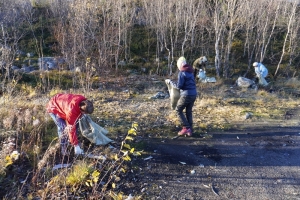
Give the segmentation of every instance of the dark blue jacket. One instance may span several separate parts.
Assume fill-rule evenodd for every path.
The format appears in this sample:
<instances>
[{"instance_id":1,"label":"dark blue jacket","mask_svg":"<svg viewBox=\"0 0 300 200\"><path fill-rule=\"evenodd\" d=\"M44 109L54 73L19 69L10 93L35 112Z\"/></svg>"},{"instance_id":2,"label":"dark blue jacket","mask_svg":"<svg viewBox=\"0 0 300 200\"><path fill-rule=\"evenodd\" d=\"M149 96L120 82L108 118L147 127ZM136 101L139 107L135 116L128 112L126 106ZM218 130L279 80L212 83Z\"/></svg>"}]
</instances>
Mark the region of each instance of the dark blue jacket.
<instances>
[{"instance_id":1,"label":"dark blue jacket","mask_svg":"<svg viewBox=\"0 0 300 200\"><path fill-rule=\"evenodd\" d=\"M177 84L173 82L171 82L172 86L177 88L180 89L180 95L183 96L196 96L197 94L196 85L193 72L195 72L194 71L193 67L187 64L181 68L179 73L178 74L178 80Z\"/></svg>"}]
</instances>

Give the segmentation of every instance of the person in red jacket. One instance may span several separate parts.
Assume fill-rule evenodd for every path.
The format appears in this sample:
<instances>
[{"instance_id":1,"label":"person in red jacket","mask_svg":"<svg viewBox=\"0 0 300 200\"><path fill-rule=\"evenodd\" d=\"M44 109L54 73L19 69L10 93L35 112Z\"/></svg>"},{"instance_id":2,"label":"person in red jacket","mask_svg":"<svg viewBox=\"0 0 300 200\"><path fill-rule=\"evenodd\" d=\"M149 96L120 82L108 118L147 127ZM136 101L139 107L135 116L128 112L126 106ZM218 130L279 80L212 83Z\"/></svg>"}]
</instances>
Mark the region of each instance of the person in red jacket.
<instances>
[{"instance_id":1,"label":"person in red jacket","mask_svg":"<svg viewBox=\"0 0 300 200\"><path fill-rule=\"evenodd\" d=\"M76 124L79 118L84 114L89 114L93 113L94 109L93 103L83 96L76 94L57 94L51 98L46 107L46 109L57 126L58 131L58 135L60 139L61 145L62 154L65 155L68 141L74 146L75 154L77 155L85 153L78 144L78 141L76 128Z\"/></svg>"}]
</instances>

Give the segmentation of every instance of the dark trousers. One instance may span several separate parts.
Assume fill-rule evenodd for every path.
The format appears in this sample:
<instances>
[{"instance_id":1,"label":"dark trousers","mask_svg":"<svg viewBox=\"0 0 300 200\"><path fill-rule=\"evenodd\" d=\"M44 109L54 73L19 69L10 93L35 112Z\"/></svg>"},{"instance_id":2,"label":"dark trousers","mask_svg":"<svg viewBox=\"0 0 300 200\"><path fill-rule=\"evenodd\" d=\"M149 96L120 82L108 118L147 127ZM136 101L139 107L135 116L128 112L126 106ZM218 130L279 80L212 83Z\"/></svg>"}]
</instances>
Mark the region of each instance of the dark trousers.
<instances>
[{"instance_id":1,"label":"dark trousers","mask_svg":"<svg viewBox=\"0 0 300 200\"><path fill-rule=\"evenodd\" d=\"M180 120L183 127L192 128L193 124L192 108L193 108L195 100L196 100L196 96L180 96L180 98L177 103L176 110L175 108L178 117ZM183 111L185 108L185 114Z\"/></svg>"}]
</instances>

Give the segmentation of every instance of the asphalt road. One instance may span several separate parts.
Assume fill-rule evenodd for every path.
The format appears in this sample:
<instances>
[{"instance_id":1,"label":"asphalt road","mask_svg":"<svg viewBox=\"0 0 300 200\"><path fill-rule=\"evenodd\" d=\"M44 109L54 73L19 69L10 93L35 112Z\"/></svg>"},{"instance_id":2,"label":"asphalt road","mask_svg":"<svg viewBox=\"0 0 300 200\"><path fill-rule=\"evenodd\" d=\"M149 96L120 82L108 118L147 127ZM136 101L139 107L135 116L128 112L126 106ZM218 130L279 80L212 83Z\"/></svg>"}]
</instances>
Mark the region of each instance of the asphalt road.
<instances>
[{"instance_id":1,"label":"asphalt road","mask_svg":"<svg viewBox=\"0 0 300 200\"><path fill-rule=\"evenodd\" d=\"M247 131L237 131L209 133L204 135L187 138L188 137L181 137L174 139L170 137L164 138L145 138L146 151L150 153L142 158L138 157L132 162L136 167L127 178L128 184L125 188L129 194L143 194L143 199L177 199L196 200L205 199L209 200L214 199L265 200L300 199L300 159L299 155L300 139L300 132L297 127L283 128L273 127L256 129L247 129Z\"/></svg>"}]
</instances>

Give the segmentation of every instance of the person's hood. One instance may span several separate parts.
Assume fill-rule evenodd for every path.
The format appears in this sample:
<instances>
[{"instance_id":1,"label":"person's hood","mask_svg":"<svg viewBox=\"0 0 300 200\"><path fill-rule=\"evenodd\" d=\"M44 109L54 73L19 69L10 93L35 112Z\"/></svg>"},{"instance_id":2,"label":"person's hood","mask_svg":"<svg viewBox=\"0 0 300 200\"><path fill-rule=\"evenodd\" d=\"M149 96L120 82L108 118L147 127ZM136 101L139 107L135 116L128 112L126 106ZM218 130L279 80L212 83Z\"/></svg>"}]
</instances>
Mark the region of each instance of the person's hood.
<instances>
[{"instance_id":1,"label":"person's hood","mask_svg":"<svg viewBox=\"0 0 300 200\"><path fill-rule=\"evenodd\" d=\"M193 67L191 65L187 64L183 65L180 69L180 71L184 72L188 72L193 73L194 71Z\"/></svg>"}]
</instances>

